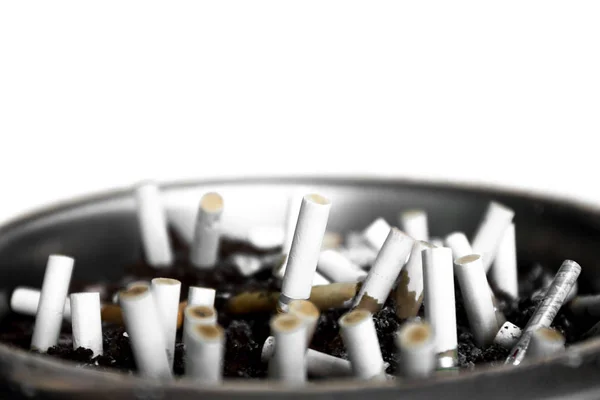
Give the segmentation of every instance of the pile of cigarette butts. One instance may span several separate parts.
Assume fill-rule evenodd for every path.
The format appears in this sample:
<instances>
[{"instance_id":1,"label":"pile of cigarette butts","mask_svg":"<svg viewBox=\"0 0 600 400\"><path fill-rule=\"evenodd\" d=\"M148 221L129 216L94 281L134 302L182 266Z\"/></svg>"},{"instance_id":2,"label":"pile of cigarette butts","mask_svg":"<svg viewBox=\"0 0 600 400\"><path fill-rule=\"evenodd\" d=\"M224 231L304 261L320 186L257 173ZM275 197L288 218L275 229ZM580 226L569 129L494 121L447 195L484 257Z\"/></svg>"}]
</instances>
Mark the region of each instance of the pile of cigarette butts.
<instances>
[{"instance_id":1,"label":"pile of cigarette butts","mask_svg":"<svg viewBox=\"0 0 600 400\"><path fill-rule=\"evenodd\" d=\"M526 326L521 328L507 321L499 308L492 288L516 299L519 295L513 210L496 202L490 203L471 241L461 232L454 232L441 239L429 238L427 215L423 210L401 211L398 222L402 230L391 226L380 217L362 231L349 234L344 245L324 246L324 242L332 241L326 229L331 206L330 200L322 195L293 193L288 204L288 216L282 231L280 261L271 272L282 283L280 292L257 291L240 293L227 299L227 313L271 312L270 337L264 342L261 361L269 363L269 378L293 385L304 384L308 375L317 377L350 376L366 380L397 379L387 374L373 318L382 308L389 297L393 296L397 315L404 323L396 334L397 360L401 379L417 379L429 377L438 371L457 370L457 336L455 294L455 277L462 295L470 327L477 347L484 348L494 343L511 349L505 364L518 365L528 358L548 356L564 349L565 337L550 326L559 309L568 302L573 311L600 316L600 296L577 296L576 284L581 268L575 261L565 260L542 294L542 300ZM190 287L187 300L180 303L181 282L167 277L154 279L150 282L134 282L118 293L115 303L101 304L99 292L68 293L75 259L61 255L49 255L41 290L21 287L14 290L11 300L12 311L36 316L31 348L43 353L57 344L63 319L72 322L73 349L90 348L95 356L103 353L102 322L124 323L139 374L154 379L172 379L177 330L181 328L185 352L185 377L207 384L222 382L225 341L224 329L218 325L214 288ZM134 186L140 230L146 262L156 268L170 267L174 261L159 187L151 181ZM195 268L210 270L217 264L222 231L220 222L225 204L221 195L212 191L201 198L189 258ZM347 360L308 348L322 310L345 308L349 310L339 320L340 334L348 355ZM242 276L250 276L264 269L265 259L240 256L232 259ZM424 307L424 319L417 316L422 303Z\"/></svg>"}]
</instances>

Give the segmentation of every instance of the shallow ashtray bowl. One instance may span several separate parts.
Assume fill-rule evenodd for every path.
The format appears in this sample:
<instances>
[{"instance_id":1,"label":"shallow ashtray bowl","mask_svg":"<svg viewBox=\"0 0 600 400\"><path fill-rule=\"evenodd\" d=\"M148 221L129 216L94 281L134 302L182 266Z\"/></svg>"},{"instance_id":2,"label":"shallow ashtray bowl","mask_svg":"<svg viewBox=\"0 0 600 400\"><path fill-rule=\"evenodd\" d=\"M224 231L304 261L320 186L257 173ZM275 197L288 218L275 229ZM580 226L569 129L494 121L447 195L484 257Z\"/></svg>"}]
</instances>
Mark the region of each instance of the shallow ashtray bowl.
<instances>
[{"instance_id":1,"label":"shallow ashtray bowl","mask_svg":"<svg viewBox=\"0 0 600 400\"><path fill-rule=\"evenodd\" d=\"M490 200L496 200L515 210L519 265L540 262L556 270L564 259L574 259L582 266L581 287L592 292L600 292L600 258L597 251L600 240L600 207L501 189L483 189L478 187L408 181L357 179L279 179L269 178L169 184L161 187L170 227L184 238L191 239L198 200L206 191L218 191L228 200L222 223L227 235L243 238L251 226L281 226L284 222L287 195L295 189L308 188L328 195L333 202L327 230L343 233L361 229L380 216L395 222L398 209L419 207L427 210L431 236L441 236L459 229L471 235ZM73 364L0 344L0 397L5 398L168 399L213 398L272 398L307 397L352 400L375 395L378 399L407 398L556 398L561 397L600 398L600 340L592 339L574 345L558 356L516 367L506 366L478 369L412 383L372 382L349 380L315 382L300 388L289 388L274 382L245 380L226 381L218 387L200 387L185 380L159 383L129 374L96 371L77 367ZM100 195L55 206L15 220L0 228L0 312L4 315L8 310L8 293L17 286L40 286L48 254L68 254L77 260L73 280L118 280L124 273L122 266L135 263L142 253L134 200L131 190Z\"/></svg>"}]
</instances>

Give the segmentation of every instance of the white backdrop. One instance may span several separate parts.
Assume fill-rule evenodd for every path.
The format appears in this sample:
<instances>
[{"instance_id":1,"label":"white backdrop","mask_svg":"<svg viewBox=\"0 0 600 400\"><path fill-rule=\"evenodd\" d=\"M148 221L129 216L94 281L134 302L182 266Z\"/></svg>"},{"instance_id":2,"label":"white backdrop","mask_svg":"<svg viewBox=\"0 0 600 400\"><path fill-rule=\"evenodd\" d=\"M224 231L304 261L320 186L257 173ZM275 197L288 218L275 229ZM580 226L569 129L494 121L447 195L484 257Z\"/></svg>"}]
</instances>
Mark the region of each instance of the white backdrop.
<instances>
[{"instance_id":1,"label":"white backdrop","mask_svg":"<svg viewBox=\"0 0 600 400\"><path fill-rule=\"evenodd\" d=\"M409 176L516 186L600 203L600 192L596 169L600 121L600 9L597 1L508 1L491 3L478 1L424 2L326 0L283 1L279 0L127 2L121 0L96 2L0 2L0 222L36 206L76 195L131 184L143 178L170 179L281 174Z\"/></svg>"}]
</instances>

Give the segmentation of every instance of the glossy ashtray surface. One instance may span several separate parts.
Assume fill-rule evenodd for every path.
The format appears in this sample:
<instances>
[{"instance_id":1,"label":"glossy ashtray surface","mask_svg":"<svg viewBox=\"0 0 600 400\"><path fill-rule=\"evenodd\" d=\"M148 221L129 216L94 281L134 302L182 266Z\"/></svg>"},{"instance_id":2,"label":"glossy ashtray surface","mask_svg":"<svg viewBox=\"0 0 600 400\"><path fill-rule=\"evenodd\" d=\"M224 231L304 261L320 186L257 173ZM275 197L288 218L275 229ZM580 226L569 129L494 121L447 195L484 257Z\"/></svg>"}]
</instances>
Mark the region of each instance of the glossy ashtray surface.
<instances>
[{"instance_id":1,"label":"glossy ashtray surface","mask_svg":"<svg viewBox=\"0 0 600 400\"><path fill-rule=\"evenodd\" d=\"M199 200L207 192L218 192L226 202L220 225L228 238L244 241L255 227L269 227L274 231L285 225L289 193L301 191L321 193L332 201L326 231L345 235L351 232L361 232L379 216L395 225L400 211L420 208L427 212L430 236L442 238L454 231L463 231L471 238L491 200L514 209L519 267L541 264L556 271L566 259L576 260L583 268L577 283L579 294L596 293L600 290L600 266L596 256L597 243L600 238L600 213L593 207L510 191L400 181L321 179L253 179L165 185L160 189L169 225L174 235L186 246L192 241ZM595 338L569 345L562 353L515 367L500 365L461 370L418 381L398 380L371 381L340 379L319 380L302 387L290 387L271 380L226 380L219 386L203 386L184 379L167 382L159 382L127 373L101 372L13 346L0 344L0 374L4 393L26 397L81 396L88 398L168 398L175 396L190 398L199 394L231 398L252 396L273 397L310 395L317 397L331 397L375 395L386 398L409 395L415 398L450 397L556 397L578 393L593 398L597 390L597 357L600 345ZM13 289L21 286L40 287L49 254L67 254L76 260L72 282L119 282L126 273L125 267L139 264L144 256L133 191L125 190L57 206L13 221L0 229L0 273L4 303L2 310L5 319L11 314L8 302Z\"/></svg>"}]
</instances>

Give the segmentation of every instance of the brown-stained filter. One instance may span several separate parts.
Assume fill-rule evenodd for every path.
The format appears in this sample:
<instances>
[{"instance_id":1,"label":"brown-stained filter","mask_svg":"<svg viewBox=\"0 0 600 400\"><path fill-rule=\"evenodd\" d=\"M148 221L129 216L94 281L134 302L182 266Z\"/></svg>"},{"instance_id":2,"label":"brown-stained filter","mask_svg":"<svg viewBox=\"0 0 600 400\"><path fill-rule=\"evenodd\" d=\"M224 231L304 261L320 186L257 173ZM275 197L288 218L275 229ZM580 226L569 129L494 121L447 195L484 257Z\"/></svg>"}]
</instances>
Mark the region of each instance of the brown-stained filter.
<instances>
[{"instance_id":1,"label":"brown-stained filter","mask_svg":"<svg viewBox=\"0 0 600 400\"><path fill-rule=\"evenodd\" d=\"M159 277L161 278L156 278L152 279L152 283L157 284L174 285L181 284L181 282L180 281L175 279L167 278Z\"/></svg>"},{"instance_id":2,"label":"brown-stained filter","mask_svg":"<svg viewBox=\"0 0 600 400\"><path fill-rule=\"evenodd\" d=\"M406 324L400 332L398 337L402 347L414 347L419 346L431 340L432 338L432 330L429 324L416 322Z\"/></svg>"},{"instance_id":3,"label":"brown-stained filter","mask_svg":"<svg viewBox=\"0 0 600 400\"><path fill-rule=\"evenodd\" d=\"M141 285L137 286L137 285L125 290L119 292L119 298L132 298L140 296L150 291L148 286Z\"/></svg>"},{"instance_id":4,"label":"brown-stained filter","mask_svg":"<svg viewBox=\"0 0 600 400\"><path fill-rule=\"evenodd\" d=\"M339 319L340 325L347 326L351 326L356 325L362 322L367 319L372 317L372 315L369 311L361 309L357 309L347 313Z\"/></svg>"},{"instance_id":5,"label":"brown-stained filter","mask_svg":"<svg viewBox=\"0 0 600 400\"><path fill-rule=\"evenodd\" d=\"M207 340L213 340L220 339L224 337L224 332L223 328L218 325L198 325L194 327L194 329L196 334L201 338Z\"/></svg>"},{"instance_id":6,"label":"brown-stained filter","mask_svg":"<svg viewBox=\"0 0 600 400\"><path fill-rule=\"evenodd\" d=\"M205 211L211 213L217 212L223 210L223 201L222 196L215 192L211 192L206 194L202 197L200 207Z\"/></svg>"},{"instance_id":7,"label":"brown-stained filter","mask_svg":"<svg viewBox=\"0 0 600 400\"><path fill-rule=\"evenodd\" d=\"M273 317L270 323L271 330L274 332L289 332L297 330L303 326L301 319L294 315L288 314L280 314Z\"/></svg>"},{"instance_id":8,"label":"brown-stained filter","mask_svg":"<svg viewBox=\"0 0 600 400\"><path fill-rule=\"evenodd\" d=\"M289 308L288 313L296 315L303 319L315 319L319 317L320 313L319 309L311 302L307 300L294 300L289 303Z\"/></svg>"},{"instance_id":9,"label":"brown-stained filter","mask_svg":"<svg viewBox=\"0 0 600 400\"><path fill-rule=\"evenodd\" d=\"M213 318L216 314L215 308L201 305L194 306L186 307L185 312L188 317L195 319L204 319Z\"/></svg>"}]
</instances>

